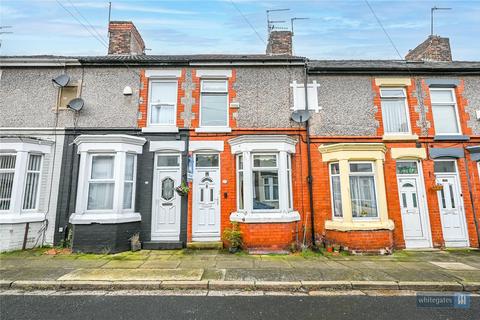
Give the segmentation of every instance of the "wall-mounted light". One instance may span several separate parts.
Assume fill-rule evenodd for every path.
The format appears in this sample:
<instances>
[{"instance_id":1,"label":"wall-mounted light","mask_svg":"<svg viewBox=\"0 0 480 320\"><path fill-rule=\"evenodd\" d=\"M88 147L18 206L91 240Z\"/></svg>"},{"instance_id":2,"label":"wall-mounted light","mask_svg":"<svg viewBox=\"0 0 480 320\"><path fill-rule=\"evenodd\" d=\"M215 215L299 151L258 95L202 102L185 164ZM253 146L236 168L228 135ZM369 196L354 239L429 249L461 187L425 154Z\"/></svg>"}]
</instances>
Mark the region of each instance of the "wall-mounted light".
<instances>
[{"instance_id":1,"label":"wall-mounted light","mask_svg":"<svg viewBox=\"0 0 480 320\"><path fill-rule=\"evenodd\" d=\"M133 94L133 91L131 87L129 86L125 86L125 88L123 90L123 95L128 96Z\"/></svg>"}]
</instances>

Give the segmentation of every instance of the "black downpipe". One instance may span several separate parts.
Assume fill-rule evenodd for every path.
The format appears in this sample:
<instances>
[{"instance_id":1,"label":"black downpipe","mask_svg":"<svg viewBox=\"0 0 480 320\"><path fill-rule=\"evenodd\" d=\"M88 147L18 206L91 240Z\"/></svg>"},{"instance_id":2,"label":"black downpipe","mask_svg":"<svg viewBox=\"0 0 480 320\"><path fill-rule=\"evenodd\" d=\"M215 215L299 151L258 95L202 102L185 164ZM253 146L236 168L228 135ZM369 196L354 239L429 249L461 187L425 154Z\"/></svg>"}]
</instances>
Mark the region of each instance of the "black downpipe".
<instances>
[{"instance_id":1,"label":"black downpipe","mask_svg":"<svg viewBox=\"0 0 480 320\"><path fill-rule=\"evenodd\" d=\"M306 137L307 148L308 168L308 174L307 179L309 194L309 201L311 217L311 236L312 246L316 247L314 216L313 186L312 168L311 157L311 152L310 131L309 120L305 121ZM305 101L305 110L309 113L308 104L308 79L307 60L304 60L304 79Z\"/></svg>"}]
</instances>

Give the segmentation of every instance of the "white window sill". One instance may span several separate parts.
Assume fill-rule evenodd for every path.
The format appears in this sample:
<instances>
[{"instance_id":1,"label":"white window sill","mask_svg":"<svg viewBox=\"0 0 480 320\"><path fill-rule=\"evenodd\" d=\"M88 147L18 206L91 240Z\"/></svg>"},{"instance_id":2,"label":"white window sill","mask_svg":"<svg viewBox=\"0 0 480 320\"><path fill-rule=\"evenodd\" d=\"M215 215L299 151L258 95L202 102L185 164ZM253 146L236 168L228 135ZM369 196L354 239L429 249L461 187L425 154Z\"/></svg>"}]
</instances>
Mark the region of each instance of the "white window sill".
<instances>
[{"instance_id":1,"label":"white window sill","mask_svg":"<svg viewBox=\"0 0 480 320\"><path fill-rule=\"evenodd\" d=\"M300 220L300 214L296 211L292 211L288 212L269 212L255 213L237 212L233 212L230 216L230 221L234 222L247 223L284 223L298 221Z\"/></svg>"},{"instance_id":2,"label":"white window sill","mask_svg":"<svg viewBox=\"0 0 480 320\"><path fill-rule=\"evenodd\" d=\"M233 130L229 127L201 127L195 129L195 132L202 133L229 133Z\"/></svg>"},{"instance_id":3,"label":"white window sill","mask_svg":"<svg viewBox=\"0 0 480 320\"><path fill-rule=\"evenodd\" d=\"M382 138L385 141L389 141L408 140L415 141L419 139L418 135L414 134L384 134Z\"/></svg>"},{"instance_id":4,"label":"white window sill","mask_svg":"<svg viewBox=\"0 0 480 320\"><path fill-rule=\"evenodd\" d=\"M366 220L358 221L360 220L355 220L351 222L345 222L341 220L326 220L325 223L325 230L346 231L362 231L385 230L394 230L394 224L392 220L383 221L375 220Z\"/></svg>"},{"instance_id":5,"label":"white window sill","mask_svg":"<svg viewBox=\"0 0 480 320\"><path fill-rule=\"evenodd\" d=\"M105 224L112 224L134 222L141 221L141 217L140 213L134 212L129 212L127 213L86 213L82 214L78 213L73 213L70 217L69 222L72 224L90 224L94 223Z\"/></svg>"},{"instance_id":6,"label":"white window sill","mask_svg":"<svg viewBox=\"0 0 480 320\"><path fill-rule=\"evenodd\" d=\"M32 222L39 222L45 220L46 214L44 213L5 213L7 214L0 213L0 224L14 224Z\"/></svg>"},{"instance_id":7,"label":"white window sill","mask_svg":"<svg viewBox=\"0 0 480 320\"><path fill-rule=\"evenodd\" d=\"M142 132L147 133L178 133L179 131L178 127L174 126L148 126L150 127L146 127L142 128Z\"/></svg>"}]
</instances>

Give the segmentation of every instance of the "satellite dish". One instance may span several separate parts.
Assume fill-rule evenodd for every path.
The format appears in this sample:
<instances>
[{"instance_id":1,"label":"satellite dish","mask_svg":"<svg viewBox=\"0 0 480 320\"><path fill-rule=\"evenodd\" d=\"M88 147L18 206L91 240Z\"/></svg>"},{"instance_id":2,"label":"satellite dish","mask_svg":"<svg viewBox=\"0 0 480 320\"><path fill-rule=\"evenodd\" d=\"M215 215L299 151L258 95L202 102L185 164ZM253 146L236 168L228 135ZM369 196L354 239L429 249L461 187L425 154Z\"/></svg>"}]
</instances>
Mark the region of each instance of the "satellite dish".
<instances>
[{"instance_id":1,"label":"satellite dish","mask_svg":"<svg viewBox=\"0 0 480 320\"><path fill-rule=\"evenodd\" d=\"M80 98L73 98L67 105L67 107L75 111L79 111L83 108L84 104L84 100Z\"/></svg>"},{"instance_id":2,"label":"satellite dish","mask_svg":"<svg viewBox=\"0 0 480 320\"><path fill-rule=\"evenodd\" d=\"M55 84L60 87L64 87L69 83L70 79L69 75L63 74L51 80L55 83L53 84Z\"/></svg>"},{"instance_id":3,"label":"satellite dish","mask_svg":"<svg viewBox=\"0 0 480 320\"><path fill-rule=\"evenodd\" d=\"M305 110L297 110L292 113L291 118L294 122L301 123L306 122L310 117L311 116L309 111Z\"/></svg>"}]
</instances>

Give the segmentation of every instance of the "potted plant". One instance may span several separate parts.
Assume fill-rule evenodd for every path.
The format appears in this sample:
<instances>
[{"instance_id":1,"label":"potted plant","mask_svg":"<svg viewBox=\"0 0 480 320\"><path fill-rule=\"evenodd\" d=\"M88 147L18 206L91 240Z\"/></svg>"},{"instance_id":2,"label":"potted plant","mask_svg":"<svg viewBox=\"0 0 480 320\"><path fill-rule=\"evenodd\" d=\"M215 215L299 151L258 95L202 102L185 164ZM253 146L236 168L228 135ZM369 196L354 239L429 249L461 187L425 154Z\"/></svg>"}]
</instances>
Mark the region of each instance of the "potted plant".
<instances>
[{"instance_id":1,"label":"potted plant","mask_svg":"<svg viewBox=\"0 0 480 320\"><path fill-rule=\"evenodd\" d=\"M228 243L229 247L229 251L230 253L234 253L238 252L241 248L242 244L242 233L239 229L238 223L234 222L233 222L231 228L228 228L224 230L223 235L223 239Z\"/></svg>"},{"instance_id":2,"label":"potted plant","mask_svg":"<svg viewBox=\"0 0 480 320\"><path fill-rule=\"evenodd\" d=\"M432 186L432 190L434 191L438 191L443 190L443 185L441 184L436 184Z\"/></svg>"},{"instance_id":3,"label":"potted plant","mask_svg":"<svg viewBox=\"0 0 480 320\"><path fill-rule=\"evenodd\" d=\"M183 181L182 181L180 186L176 187L175 190L177 193L178 194L183 197L184 196L186 196L190 190L190 189L187 184Z\"/></svg>"},{"instance_id":4,"label":"potted plant","mask_svg":"<svg viewBox=\"0 0 480 320\"><path fill-rule=\"evenodd\" d=\"M141 250L141 246L140 237L139 233L135 233L129 240L130 240L131 247L131 251L137 251Z\"/></svg>"}]
</instances>

